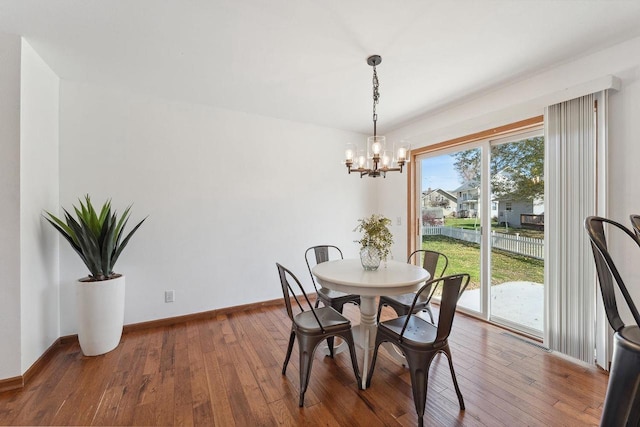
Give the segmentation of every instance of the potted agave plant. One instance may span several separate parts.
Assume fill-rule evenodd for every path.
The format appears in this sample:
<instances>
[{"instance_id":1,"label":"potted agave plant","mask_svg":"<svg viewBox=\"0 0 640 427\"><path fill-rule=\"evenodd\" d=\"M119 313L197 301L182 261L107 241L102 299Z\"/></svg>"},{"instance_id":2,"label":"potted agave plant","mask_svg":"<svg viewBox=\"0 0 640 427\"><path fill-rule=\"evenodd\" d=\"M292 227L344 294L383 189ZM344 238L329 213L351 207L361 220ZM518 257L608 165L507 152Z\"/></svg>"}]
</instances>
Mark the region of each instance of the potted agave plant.
<instances>
[{"instance_id":1,"label":"potted agave plant","mask_svg":"<svg viewBox=\"0 0 640 427\"><path fill-rule=\"evenodd\" d=\"M85 202L79 200L80 207L73 206L77 219L64 209L64 221L46 210L44 218L53 225L70 244L89 270L89 276L78 280L76 284L76 294L78 318L78 338L83 353L88 356L95 356L109 352L118 346L122 333L124 316L125 276L114 272L114 265L132 236L146 219L141 220L125 237L124 230L129 218L131 206L127 207L119 219L116 212L111 210L111 202L107 199L99 213L93 208L89 195L85 195Z\"/></svg>"}]
</instances>

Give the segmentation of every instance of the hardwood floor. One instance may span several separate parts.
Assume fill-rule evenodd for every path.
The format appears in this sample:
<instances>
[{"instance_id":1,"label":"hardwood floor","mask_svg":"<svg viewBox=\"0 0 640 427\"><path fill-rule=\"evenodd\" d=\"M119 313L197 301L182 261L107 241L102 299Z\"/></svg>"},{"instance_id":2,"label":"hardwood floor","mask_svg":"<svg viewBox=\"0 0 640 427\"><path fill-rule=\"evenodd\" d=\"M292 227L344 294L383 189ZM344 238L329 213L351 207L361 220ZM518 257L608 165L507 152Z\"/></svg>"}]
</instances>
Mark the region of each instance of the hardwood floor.
<instances>
[{"instance_id":1,"label":"hardwood floor","mask_svg":"<svg viewBox=\"0 0 640 427\"><path fill-rule=\"evenodd\" d=\"M83 357L77 343L62 344L54 357L23 389L0 393L0 425L161 425L250 426L294 425L351 426L411 426L417 424L408 371L380 352L371 388L359 392L347 353L338 354L333 360L316 352L304 408L298 408L299 364L296 344L286 376L280 375L291 325L282 307L260 307L208 320L191 321L183 324L132 332L124 335L119 348L104 356ZM458 381L466 403L466 410L460 412L445 357L438 356L431 367L425 417L425 426L577 426L598 425L608 377L597 369L574 364L507 334L504 330L459 314L455 318L450 342ZM348 304L344 313L357 323L357 308Z\"/></svg>"}]
</instances>

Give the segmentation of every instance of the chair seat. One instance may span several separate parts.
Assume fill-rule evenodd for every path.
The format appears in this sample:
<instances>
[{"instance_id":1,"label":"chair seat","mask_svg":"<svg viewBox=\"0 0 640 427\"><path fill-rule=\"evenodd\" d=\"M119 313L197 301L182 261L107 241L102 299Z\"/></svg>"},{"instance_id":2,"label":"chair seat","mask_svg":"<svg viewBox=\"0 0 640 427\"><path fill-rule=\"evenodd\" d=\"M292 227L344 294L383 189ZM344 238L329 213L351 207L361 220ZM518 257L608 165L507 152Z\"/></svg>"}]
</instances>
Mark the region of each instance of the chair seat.
<instances>
[{"instance_id":1,"label":"chair seat","mask_svg":"<svg viewBox=\"0 0 640 427\"><path fill-rule=\"evenodd\" d=\"M322 299L329 300L327 301L342 299L350 299L358 297L357 295L349 294L342 292L329 289L330 288L321 287L318 291L318 296Z\"/></svg>"},{"instance_id":2,"label":"chair seat","mask_svg":"<svg viewBox=\"0 0 640 427\"><path fill-rule=\"evenodd\" d=\"M408 308L411 306L415 297L415 293L407 293L407 294L388 296L381 296L381 304L383 301L388 302L395 302L405 306ZM423 295L421 294L418 299L416 306L420 305L424 305L428 300L428 295Z\"/></svg>"},{"instance_id":3,"label":"chair seat","mask_svg":"<svg viewBox=\"0 0 640 427\"><path fill-rule=\"evenodd\" d=\"M403 338L403 344L421 346L432 344L435 340L437 335L437 327L425 320L415 316L410 316ZM399 337L407 317L408 316L402 316L391 320L383 322L379 324L379 330L383 332L389 334L389 332Z\"/></svg>"},{"instance_id":4,"label":"chair seat","mask_svg":"<svg viewBox=\"0 0 640 427\"><path fill-rule=\"evenodd\" d=\"M640 328L636 325L630 325L624 327L617 332L623 339L624 343L620 345L623 345L629 349L640 353Z\"/></svg>"},{"instance_id":5,"label":"chair seat","mask_svg":"<svg viewBox=\"0 0 640 427\"><path fill-rule=\"evenodd\" d=\"M347 329L351 327L350 321L334 309L330 307L315 308L315 312L319 320L326 332L331 332L336 330ZM306 311L295 315L293 320L297 328L301 331L307 334L322 333L314 316L312 311Z\"/></svg>"}]
</instances>

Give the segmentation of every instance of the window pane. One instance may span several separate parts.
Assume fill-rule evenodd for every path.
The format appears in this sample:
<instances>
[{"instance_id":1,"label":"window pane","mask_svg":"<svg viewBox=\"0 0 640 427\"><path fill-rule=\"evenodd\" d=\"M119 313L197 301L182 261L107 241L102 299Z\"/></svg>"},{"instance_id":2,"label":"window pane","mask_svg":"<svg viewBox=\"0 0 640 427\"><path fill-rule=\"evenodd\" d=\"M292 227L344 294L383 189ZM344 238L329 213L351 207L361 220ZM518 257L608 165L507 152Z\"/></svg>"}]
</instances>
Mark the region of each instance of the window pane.
<instances>
[{"instance_id":1,"label":"window pane","mask_svg":"<svg viewBox=\"0 0 640 427\"><path fill-rule=\"evenodd\" d=\"M480 312L480 190L480 162L481 150L478 148L425 158L421 160L421 231L421 248L440 252L448 256L449 264L445 274L468 273L472 276L470 284L459 302L459 306L475 311Z\"/></svg>"},{"instance_id":2,"label":"window pane","mask_svg":"<svg viewBox=\"0 0 640 427\"><path fill-rule=\"evenodd\" d=\"M496 205L497 209L491 211L491 296L490 303L492 320L505 323L527 332L541 336L543 329L544 297L544 187L543 175L544 167L544 137L534 137L527 139L491 146L491 193L492 206Z\"/></svg>"}]
</instances>

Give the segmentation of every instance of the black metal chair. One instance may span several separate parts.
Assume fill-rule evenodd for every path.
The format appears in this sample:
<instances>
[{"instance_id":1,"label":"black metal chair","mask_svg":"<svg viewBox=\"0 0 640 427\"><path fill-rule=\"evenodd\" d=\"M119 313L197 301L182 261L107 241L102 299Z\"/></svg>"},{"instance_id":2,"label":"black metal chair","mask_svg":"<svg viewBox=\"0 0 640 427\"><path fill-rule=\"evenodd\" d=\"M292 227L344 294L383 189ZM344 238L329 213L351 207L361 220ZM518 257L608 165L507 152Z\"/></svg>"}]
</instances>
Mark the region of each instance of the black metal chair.
<instances>
[{"instance_id":1,"label":"black metal chair","mask_svg":"<svg viewBox=\"0 0 640 427\"><path fill-rule=\"evenodd\" d=\"M305 252L305 259L312 282L316 292L316 298L315 307L317 308L322 300L324 307L331 307L340 313L343 313L343 307L345 303L351 303L360 305L361 300L359 295L345 293L318 286L311 271L312 267L312 263L310 263L310 254L313 253L314 255L315 265L328 261L331 259L337 259L338 256L343 259L342 251L336 246L332 245L318 245L308 248ZM331 357L333 357L334 345L334 337L328 337L327 342Z\"/></svg>"},{"instance_id":2,"label":"black metal chair","mask_svg":"<svg viewBox=\"0 0 640 427\"><path fill-rule=\"evenodd\" d=\"M448 266L448 258L443 254L439 252L428 250L415 250L408 258L408 263L412 263L420 265L430 273L432 279L439 278L443 276ZM415 293L409 293L395 296L381 296L378 307L377 320L380 321L381 312L383 306L388 306L392 308L399 317L408 314L411 306L414 302ZM434 323L434 319L430 303L430 289L427 290L415 304L413 314L417 313L424 310L428 313L432 323ZM419 257L423 257L420 263Z\"/></svg>"},{"instance_id":3,"label":"black metal chair","mask_svg":"<svg viewBox=\"0 0 640 427\"><path fill-rule=\"evenodd\" d=\"M418 416L419 426L423 426L423 417L425 409L429 368L435 356L440 352L444 353L447 357L454 386L461 410L465 409L463 397L460 391L453 366L451 353L448 343L448 339L451 329L459 296L467 287L470 276L466 274L460 274L430 280L415 294L414 303L418 302L421 294L430 290L432 295L438 285L442 285L442 294L437 327L415 314L410 314L386 321L378 324L374 353L368 375L367 386L371 383L380 344L384 342L390 342L401 350L405 356L410 371L414 402ZM412 313L414 306L410 307Z\"/></svg>"},{"instance_id":4,"label":"black metal chair","mask_svg":"<svg viewBox=\"0 0 640 427\"><path fill-rule=\"evenodd\" d=\"M295 338L298 337L298 343L300 362L300 385L299 406L302 407L304 403L304 397L309 381L315 350L318 344L329 337L339 336L347 343L350 353L353 368L359 389L361 389L361 376L357 364L356 355L350 321L331 307L314 308L306 294L302 285L293 273L278 263L276 263L281 284L287 313L292 322L291 332L284 364L282 370L282 374L286 375L286 370L292 351ZM294 315L291 298L295 300L300 312ZM295 291L290 283L295 283ZM309 309L304 309L304 301ZM301 298L305 299L301 304Z\"/></svg>"},{"instance_id":5,"label":"black metal chair","mask_svg":"<svg viewBox=\"0 0 640 427\"><path fill-rule=\"evenodd\" d=\"M640 215L636 214L631 214L630 217L631 222L633 230L637 238L640 238Z\"/></svg>"},{"instance_id":6,"label":"black metal chair","mask_svg":"<svg viewBox=\"0 0 640 427\"><path fill-rule=\"evenodd\" d=\"M344 304L349 303L360 304L360 295L348 294L341 292L318 286L311 271L312 267L309 256L312 251L314 255L315 265L328 261L332 258L331 255L333 252L333 259L337 259L338 256L343 259L342 251L336 246L330 245L319 245L308 248L305 252L305 259L317 296L315 307L319 306L321 300L324 306L330 306L342 314Z\"/></svg>"},{"instance_id":7,"label":"black metal chair","mask_svg":"<svg viewBox=\"0 0 640 427\"><path fill-rule=\"evenodd\" d=\"M590 238L599 282L607 317L610 325L614 330L614 348L607 390L600 425L608 427L627 426L635 426L640 425L640 328L640 315L608 250L607 241L603 224L609 224L609 234L617 229L629 237L640 247L640 242L634 233L619 223L602 217L592 216L585 219L585 227ZM614 285L614 280L632 314L636 325L625 325L619 314L617 306Z\"/></svg>"}]
</instances>

